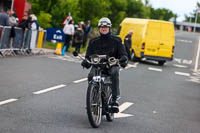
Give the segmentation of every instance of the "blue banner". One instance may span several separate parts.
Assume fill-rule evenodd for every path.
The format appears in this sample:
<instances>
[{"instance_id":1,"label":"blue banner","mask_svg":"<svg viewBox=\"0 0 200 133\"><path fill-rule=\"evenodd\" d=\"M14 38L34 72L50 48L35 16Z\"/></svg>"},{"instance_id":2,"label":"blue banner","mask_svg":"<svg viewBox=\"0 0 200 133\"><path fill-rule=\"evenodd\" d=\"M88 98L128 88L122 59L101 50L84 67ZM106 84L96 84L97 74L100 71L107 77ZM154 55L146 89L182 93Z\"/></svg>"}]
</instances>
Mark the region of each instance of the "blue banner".
<instances>
[{"instance_id":1,"label":"blue banner","mask_svg":"<svg viewBox=\"0 0 200 133\"><path fill-rule=\"evenodd\" d=\"M62 29L54 28L48 28L46 29L47 31L47 36L46 40L54 40L58 42L65 42L65 34L64 34Z\"/></svg>"}]
</instances>

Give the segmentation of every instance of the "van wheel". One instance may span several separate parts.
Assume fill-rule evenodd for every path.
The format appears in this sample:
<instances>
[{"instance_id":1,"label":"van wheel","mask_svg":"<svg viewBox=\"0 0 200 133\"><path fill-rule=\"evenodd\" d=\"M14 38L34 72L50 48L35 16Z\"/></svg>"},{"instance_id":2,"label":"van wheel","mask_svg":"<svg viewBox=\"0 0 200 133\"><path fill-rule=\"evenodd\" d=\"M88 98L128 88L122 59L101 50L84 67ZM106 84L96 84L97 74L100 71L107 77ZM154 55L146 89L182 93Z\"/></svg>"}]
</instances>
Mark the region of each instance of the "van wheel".
<instances>
[{"instance_id":1,"label":"van wheel","mask_svg":"<svg viewBox=\"0 0 200 133\"><path fill-rule=\"evenodd\" d=\"M166 61L158 61L158 64L161 66L163 66Z\"/></svg>"},{"instance_id":2,"label":"van wheel","mask_svg":"<svg viewBox=\"0 0 200 133\"><path fill-rule=\"evenodd\" d=\"M135 56L135 52L133 50L131 53L131 60L134 61L139 61L140 59Z\"/></svg>"}]
</instances>

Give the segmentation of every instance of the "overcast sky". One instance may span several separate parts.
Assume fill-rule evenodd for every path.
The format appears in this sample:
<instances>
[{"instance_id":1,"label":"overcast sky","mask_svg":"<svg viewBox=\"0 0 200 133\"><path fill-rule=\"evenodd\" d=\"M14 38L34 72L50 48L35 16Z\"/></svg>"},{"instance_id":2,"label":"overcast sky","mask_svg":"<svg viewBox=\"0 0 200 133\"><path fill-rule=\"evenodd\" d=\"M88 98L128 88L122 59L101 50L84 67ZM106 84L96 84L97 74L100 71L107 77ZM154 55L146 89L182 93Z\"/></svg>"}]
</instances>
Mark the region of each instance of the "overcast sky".
<instances>
[{"instance_id":1,"label":"overcast sky","mask_svg":"<svg viewBox=\"0 0 200 133\"><path fill-rule=\"evenodd\" d=\"M149 0L149 1L152 6L152 7L157 8L166 8L171 10L175 13L178 14L179 18L178 16L178 21L180 21L184 20L185 16L184 18L184 14L190 15L189 14L194 10L196 6L196 4L198 0ZM142 0L143 2L146 0Z\"/></svg>"}]
</instances>

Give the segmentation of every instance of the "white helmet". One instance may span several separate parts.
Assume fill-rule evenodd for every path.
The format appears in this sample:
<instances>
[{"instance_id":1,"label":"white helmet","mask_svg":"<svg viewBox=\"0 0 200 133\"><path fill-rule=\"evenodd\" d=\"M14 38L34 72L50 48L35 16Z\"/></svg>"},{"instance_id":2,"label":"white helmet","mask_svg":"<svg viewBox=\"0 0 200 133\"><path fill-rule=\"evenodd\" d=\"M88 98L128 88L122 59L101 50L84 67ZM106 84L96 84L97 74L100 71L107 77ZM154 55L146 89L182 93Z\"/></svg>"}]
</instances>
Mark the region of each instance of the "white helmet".
<instances>
[{"instance_id":1,"label":"white helmet","mask_svg":"<svg viewBox=\"0 0 200 133\"><path fill-rule=\"evenodd\" d=\"M111 25L111 22L109 18L101 18L98 23L98 27L105 26L111 27L112 23Z\"/></svg>"}]
</instances>

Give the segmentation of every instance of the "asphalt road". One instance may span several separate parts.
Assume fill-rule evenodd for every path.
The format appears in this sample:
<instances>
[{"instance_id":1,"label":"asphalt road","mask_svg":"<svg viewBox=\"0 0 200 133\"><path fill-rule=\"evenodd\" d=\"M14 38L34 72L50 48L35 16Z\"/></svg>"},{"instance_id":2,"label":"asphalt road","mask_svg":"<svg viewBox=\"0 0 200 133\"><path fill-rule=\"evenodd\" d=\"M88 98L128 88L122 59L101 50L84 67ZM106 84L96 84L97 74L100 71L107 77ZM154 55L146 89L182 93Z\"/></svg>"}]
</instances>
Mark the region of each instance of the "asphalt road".
<instances>
[{"instance_id":1,"label":"asphalt road","mask_svg":"<svg viewBox=\"0 0 200 133\"><path fill-rule=\"evenodd\" d=\"M110 133L199 133L200 129L200 72L193 72L194 54L198 41L198 34L191 34L184 32L176 32L176 41L175 56L173 62L168 62L163 66L158 66L156 62L144 61L137 63L130 62L128 68L121 71L120 76L121 99L120 104L121 114L116 114L114 122L107 122L104 118L100 128L96 129L91 128L87 118L85 106L86 93L87 83L85 79L89 70L82 69L80 65L80 60L69 55L64 57L60 56L50 55L22 57L16 57L0 58L0 65L0 133L103 133L101 132ZM125 109L123 105L128 107Z\"/></svg>"}]
</instances>

